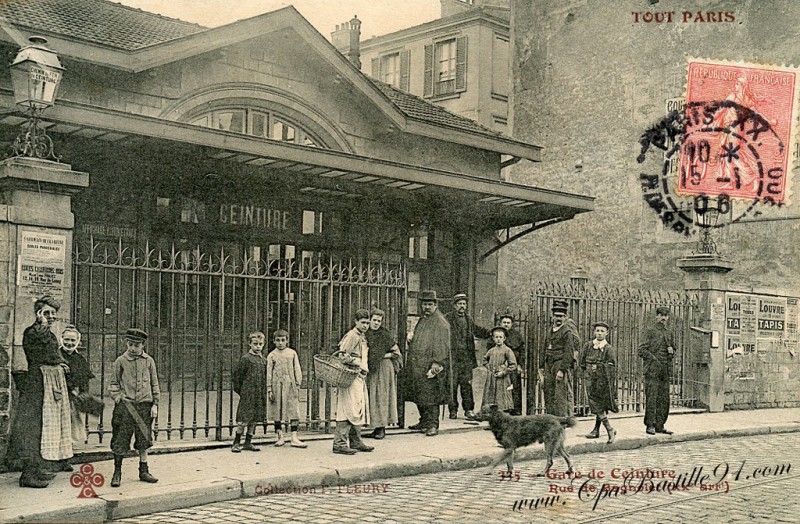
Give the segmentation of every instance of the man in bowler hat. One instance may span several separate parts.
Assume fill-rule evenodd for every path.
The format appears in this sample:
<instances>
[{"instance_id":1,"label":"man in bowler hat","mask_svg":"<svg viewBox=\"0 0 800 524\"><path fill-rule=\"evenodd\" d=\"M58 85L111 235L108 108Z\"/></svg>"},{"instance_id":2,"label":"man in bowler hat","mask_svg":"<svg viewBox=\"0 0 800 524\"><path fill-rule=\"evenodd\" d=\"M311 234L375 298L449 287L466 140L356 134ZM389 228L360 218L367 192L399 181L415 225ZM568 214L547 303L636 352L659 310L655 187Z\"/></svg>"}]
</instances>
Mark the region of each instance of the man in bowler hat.
<instances>
[{"instance_id":1,"label":"man in bowler hat","mask_svg":"<svg viewBox=\"0 0 800 524\"><path fill-rule=\"evenodd\" d=\"M451 348L450 325L438 309L438 299L435 291L422 291L420 297L422 316L415 327L407 352L406 383L407 381L408 400L416 403L420 416L420 422L409 429L424 431L428 437L438 435L439 422L438 418L439 406L448 402L450 364L448 360Z\"/></svg>"},{"instance_id":2,"label":"man in bowler hat","mask_svg":"<svg viewBox=\"0 0 800 524\"><path fill-rule=\"evenodd\" d=\"M574 411L573 370L576 366L578 353L580 346L580 339L574 322L567 317L568 306L566 301L560 300L554 300L552 308L552 326L545 336L545 347L540 361L539 380L543 381L545 413L561 417L572 416Z\"/></svg>"},{"instance_id":3,"label":"man in bowler hat","mask_svg":"<svg viewBox=\"0 0 800 524\"><path fill-rule=\"evenodd\" d=\"M669 414L670 394L670 387L675 344L672 335L667 327L670 314L668 307L657 307L656 312L656 321L644 330L638 350L639 357L643 359L643 370L646 402L644 422L647 434L652 435L659 433L671 435L672 431L667 430L664 426Z\"/></svg>"}]
</instances>

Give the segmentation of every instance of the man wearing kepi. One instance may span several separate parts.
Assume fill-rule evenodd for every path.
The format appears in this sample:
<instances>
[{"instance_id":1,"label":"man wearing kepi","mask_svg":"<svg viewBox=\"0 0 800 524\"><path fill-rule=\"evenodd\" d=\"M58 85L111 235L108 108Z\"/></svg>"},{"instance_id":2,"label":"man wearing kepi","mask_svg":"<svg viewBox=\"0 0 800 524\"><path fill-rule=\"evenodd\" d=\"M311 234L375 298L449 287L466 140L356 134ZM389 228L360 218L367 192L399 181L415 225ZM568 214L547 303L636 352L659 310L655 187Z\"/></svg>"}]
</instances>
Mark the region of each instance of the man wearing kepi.
<instances>
[{"instance_id":1,"label":"man wearing kepi","mask_svg":"<svg viewBox=\"0 0 800 524\"><path fill-rule=\"evenodd\" d=\"M567 317L568 306L566 301L554 300L552 308L552 327L547 333L545 340L545 346L540 363L539 380L543 382L545 413L561 417L573 416L574 406L573 379L573 370L576 364L580 341L575 323Z\"/></svg>"},{"instance_id":2,"label":"man wearing kepi","mask_svg":"<svg viewBox=\"0 0 800 524\"><path fill-rule=\"evenodd\" d=\"M450 347L451 340L449 323L437 309L438 299L435 291L422 291L420 295L421 308L423 314L416 326L407 353L407 373L406 378L408 394L408 399L417 405L421 421L408 429L424 431L428 437L438 435L439 422L438 418L439 406L449 400L448 374Z\"/></svg>"},{"instance_id":3,"label":"man wearing kepi","mask_svg":"<svg viewBox=\"0 0 800 524\"><path fill-rule=\"evenodd\" d=\"M130 450L131 439L135 436L134 448L139 452L139 480L153 484L158 481L149 471L147 460L147 451L152 445L152 421L157 417L160 392L155 361L143 350L148 336L145 331L135 328L129 328L125 336L127 350L115 360L108 392L115 403L112 419L112 431L111 448L114 455L114 470L111 482L111 487L117 487L121 484L123 456Z\"/></svg>"},{"instance_id":4,"label":"man wearing kepi","mask_svg":"<svg viewBox=\"0 0 800 524\"><path fill-rule=\"evenodd\" d=\"M644 421L646 428L646 433L652 435L658 433L670 435L672 431L667 430L664 426L669 414L671 373L674 354L674 342L672 336L667 327L670 312L667 307L657 307L656 312L656 322L644 330L638 350L639 357L643 359L643 371L645 387L646 406Z\"/></svg>"},{"instance_id":5,"label":"man wearing kepi","mask_svg":"<svg viewBox=\"0 0 800 524\"><path fill-rule=\"evenodd\" d=\"M465 418L472 421L474 417L474 401L471 383L473 369L477 367L474 338L488 338L492 335L485 329L476 325L471 317L466 313L467 307L467 294L459 293L453 297L453 310L444 316L450 324L451 347L451 358L453 378L450 391L449 410L449 416L452 420L457 418L458 406L458 393L460 389Z\"/></svg>"}]
</instances>

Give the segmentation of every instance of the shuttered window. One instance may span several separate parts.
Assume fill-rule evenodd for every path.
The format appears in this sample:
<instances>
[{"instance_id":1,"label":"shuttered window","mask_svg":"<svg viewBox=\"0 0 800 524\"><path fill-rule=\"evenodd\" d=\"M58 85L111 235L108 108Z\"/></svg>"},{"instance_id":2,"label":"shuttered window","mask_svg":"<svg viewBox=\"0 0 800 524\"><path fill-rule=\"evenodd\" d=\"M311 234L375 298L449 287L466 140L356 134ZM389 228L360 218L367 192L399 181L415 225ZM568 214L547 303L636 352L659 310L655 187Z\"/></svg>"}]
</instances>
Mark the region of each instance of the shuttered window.
<instances>
[{"instance_id":1,"label":"shuttered window","mask_svg":"<svg viewBox=\"0 0 800 524\"><path fill-rule=\"evenodd\" d=\"M405 91L409 91L410 67L410 51L404 50L402 51L386 54L372 60L371 67L372 71L371 76L397 88Z\"/></svg>"},{"instance_id":2,"label":"shuttered window","mask_svg":"<svg viewBox=\"0 0 800 524\"><path fill-rule=\"evenodd\" d=\"M467 37L459 37L438 42L425 46L425 63L423 93L423 97L433 97L457 93L465 91L467 87L466 67L467 63Z\"/></svg>"}]
</instances>

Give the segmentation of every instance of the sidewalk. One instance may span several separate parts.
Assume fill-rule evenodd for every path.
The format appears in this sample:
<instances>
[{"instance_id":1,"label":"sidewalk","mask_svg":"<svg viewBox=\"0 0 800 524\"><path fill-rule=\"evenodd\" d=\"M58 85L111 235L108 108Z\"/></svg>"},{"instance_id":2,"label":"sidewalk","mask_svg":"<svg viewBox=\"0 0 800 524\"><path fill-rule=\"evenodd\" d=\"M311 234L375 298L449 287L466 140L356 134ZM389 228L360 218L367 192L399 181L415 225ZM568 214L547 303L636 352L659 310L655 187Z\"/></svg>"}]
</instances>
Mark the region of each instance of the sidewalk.
<instances>
[{"instance_id":1,"label":"sidewalk","mask_svg":"<svg viewBox=\"0 0 800 524\"><path fill-rule=\"evenodd\" d=\"M69 473L60 473L47 489L37 490L18 487L18 473L0 474L0 490L4 494L0 503L0 522L55 521L96 522L246 497L263 496L270 488L335 486L393 477L485 466L501 452L490 432L482 430L487 423L476 426L448 420L439 436L431 437L398 429L383 440L367 440L376 447L375 452L346 456L331 454L331 436L309 439L308 449L280 448L265 445L259 453L247 452L232 454L228 448L155 455L150 460L151 470L160 480L156 485L138 482L137 458L126 458L123 469L123 483L119 489L108 486L113 468L111 461L93 462L94 471L106 477L103 486L95 488L98 499L77 499L79 489L71 486ZM576 465L589 460L578 455L614 449L631 449L662 443L773 433L800 432L800 408L671 415L667 427L676 433L672 436L646 436L641 416L615 418L613 423L618 432L617 442L611 446L606 445L604 433L598 441L588 441L583 437L593 426L593 419L581 419L576 427L567 431L567 445ZM542 446L536 445L517 451L517 461L543 459ZM564 469L557 458L555 468Z\"/></svg>"}]
</instances>

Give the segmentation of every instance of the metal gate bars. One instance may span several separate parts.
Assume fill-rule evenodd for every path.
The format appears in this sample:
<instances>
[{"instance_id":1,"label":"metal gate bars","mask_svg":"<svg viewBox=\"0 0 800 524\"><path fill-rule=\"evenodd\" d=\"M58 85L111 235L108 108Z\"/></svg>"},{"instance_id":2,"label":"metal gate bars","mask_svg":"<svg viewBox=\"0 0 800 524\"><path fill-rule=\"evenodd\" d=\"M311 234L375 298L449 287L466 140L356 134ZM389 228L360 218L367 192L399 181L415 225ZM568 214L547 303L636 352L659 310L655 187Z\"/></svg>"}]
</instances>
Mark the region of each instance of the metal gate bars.
<instances>
[{"instance_id":1,"label":"metal gate bars","mask_svg":"<svg viewBox=\"0 0 800 524\"><path fill-rule=\"evenodd\" d=\"M677 406L692 406L695 400L695 386L690 359L691 327L699 320L698 296L687 292L657 291L541 281L531 295L526 329L528 333L526 349L527 413L540 413L544 411L542 386L536 383L536 370L542 354L545 334L550 327L551 307L554 300L565 300L569 305L569 316L576 322L583 345L593 338L592 322L603 321L611 326L609 341L617 350L617 373L619 406L621 411L642 411L644 400L641 361L637 355L640 336L645 327L654 322L656 307L667 306L671 312L669 326L677 344L672 377L671 404ZM580 372L575 372L575 411L580 415L589 414L588 402Z\"/></svg>"},{"instance_id":2,"label":"metal gate bars","mask_svg":"<svg viewBox=\"0 0 800 524\"><path fill-rule=\"evenodd\" d=\"M283 253L283 258L264 256L258 247L248 248L230 244L212 249L163 242L129 246L121 240L99 241L91 238L84 242L75 241L74 259L73 321L81 331L88 359L97 377L91 382L94 392L105 396L114 359L125 350L123 334L128 327L141 327L150 334L146 350L156 360L162 392L156 433L169 439L207 437L221 440L234 425L235 395L231 393L230 372L247 346L247 333L258 330L266 334L269 347L274 330L285 329L290 333L290 346L298 352L304 377L301 393L306 429L328 430L331 415L331 391L313 377L313 354L331 352L342 335L352 327L352 314L359 308L381 307L386 313L385 326L404 340L406 305L406 273L403 265L378 262L338 261L320 252L269 249L270 253ZM108 403L97 427L87 427L89 434L98 434L101 441L109 431L112 406Z\"/></svg>"}]
</instances>

